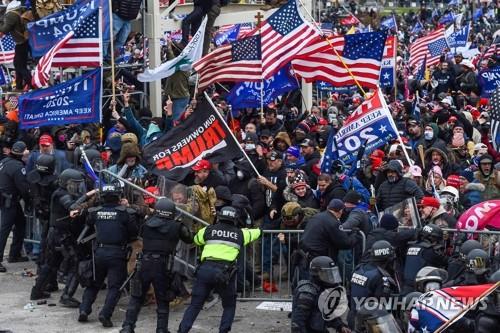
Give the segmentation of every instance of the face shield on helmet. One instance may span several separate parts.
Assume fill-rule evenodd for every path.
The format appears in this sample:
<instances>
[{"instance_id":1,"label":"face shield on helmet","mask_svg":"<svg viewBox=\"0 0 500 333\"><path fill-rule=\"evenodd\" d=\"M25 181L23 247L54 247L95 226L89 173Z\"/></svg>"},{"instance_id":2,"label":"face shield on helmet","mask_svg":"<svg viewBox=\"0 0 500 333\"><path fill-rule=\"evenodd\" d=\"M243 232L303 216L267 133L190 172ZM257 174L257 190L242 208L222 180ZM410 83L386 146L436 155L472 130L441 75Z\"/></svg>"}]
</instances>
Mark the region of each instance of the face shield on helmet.
<instances>
[{"instance_id":1,"label":"face shield on helmet","mask_svg":"<svg viewBox=\"0 0 500 333\"><path fill-rule=\"evenodd\" d=\"M382 316L374 317L366 319L364 323L367 333L385 333L389 332L394 333L402 333L393 316L387 313L386 315Z\"/></svg>"},{"instance_id":2,"label":"face shield on helmet","mask_svg":"<svg viewBox=\"0 0 500 333\"><path fill-rule=\"evenodd\" d=\"M424 293L427 292L435 290L441 289L441 283L437 281L430 281L424 284Z\"/></svg>"},{"instance_id":3,"label":"face shield on helmet","mask_svg":"<svg viewBox=\"0 0 500 333\"><path fill-rule=\"evenodd\" d=\"M481 275L485 273L488 269L487 265L487 261L483 258L479 257L475 257L473 258L469 258L468 265L469 270L475 274L477 275Z\"/></svg>"},{"instance_id":4,"label":"face shield on helmet","mask_svg":"<svg viewBox=\"0 0 500 333\"><path fill-rule=\"evenodd\" d=\"M319 280L328 285L332 285L341 284L342 280L340 275L339 268L336 266L332 267L324 268L320 268L317 275Z\"/></svg>"},{"instance_id":5,"label":"face shield on helmet","mask_svg":"<svg viewBox=\"0 0 500 333\"><path fill-rule=\"evenodd\" d=\"M67 181L66 189L69 194L76 196L80 196L86 193L87 193L86 185L84 180L77 180L71 179Z\"/></svg>"}]
</instances>

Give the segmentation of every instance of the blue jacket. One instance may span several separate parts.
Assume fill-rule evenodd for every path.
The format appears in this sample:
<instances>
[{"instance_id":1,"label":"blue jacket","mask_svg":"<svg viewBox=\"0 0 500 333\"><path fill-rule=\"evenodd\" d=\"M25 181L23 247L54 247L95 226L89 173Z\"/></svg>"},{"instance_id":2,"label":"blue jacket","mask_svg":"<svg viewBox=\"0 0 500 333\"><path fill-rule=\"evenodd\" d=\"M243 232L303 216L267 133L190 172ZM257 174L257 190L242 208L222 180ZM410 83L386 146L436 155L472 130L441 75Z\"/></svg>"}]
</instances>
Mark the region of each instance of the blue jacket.
<instances>
[{"instance_id":1,"label":"blue jacket","mask_svg":"<svg viewBox=\"0 0 500 333\"><path fill-rule=\"evenodd\" d=\"M148 134L148 130L142 127L135 117L130 107L123 108L125 118L131 127L133 131L138 137L140 146L142 147L155 140L165 133L173 127L173 118L169 117L165 118L164 123L164 128L163 132L159 130L152 133Z\"/></svg>"}]
</instances>

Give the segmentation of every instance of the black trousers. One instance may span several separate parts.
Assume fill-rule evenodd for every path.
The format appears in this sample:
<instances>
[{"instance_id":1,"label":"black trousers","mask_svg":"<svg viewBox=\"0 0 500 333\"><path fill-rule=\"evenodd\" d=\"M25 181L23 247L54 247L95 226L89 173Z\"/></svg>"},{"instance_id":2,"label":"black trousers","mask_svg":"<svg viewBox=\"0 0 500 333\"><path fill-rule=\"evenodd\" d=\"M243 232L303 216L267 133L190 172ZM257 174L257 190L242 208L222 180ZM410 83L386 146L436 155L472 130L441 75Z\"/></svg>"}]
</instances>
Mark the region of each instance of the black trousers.
<instances>
[{"instance_id":1,"label":"black trousers","mask_svg":"<svg viewBox=\"0 0 500 333\"><path fill-rule=\"evenodd\" d=\"M18 202L13 202L11 207L7 208L4 207L0 208L1 213L0 232L0 262L2 262L5 248L8 237L11 231L13 231L13 240L10 248L9 257L17 257L21 255L22 246L25 234L26 220L22 208Z\"/></svg>"},{"instance_id":2,"label":"black trousers","mask_svg":"<svg viewBox=\"0 0 500 333\"><path fill-rule=\"evenodd\" d=\"M182 41L186 46L189 41L189 35L194 35L198 29L202 21L203 17L206 13L201 6L194 6L193 11L184 18L182 22Z\"/></svg>"},{"instance_id":3,"label":"black trousers","mask_svg":"<svg viewBox=\"0 0 500 333\"><path fill-rule=\"evenodd\" d=\"M147 294L150 284L152 284L154 289L157 306L157 330L162 329L168 332L169 302L172 298L169 293L170 285L170 277L167 270L167 256L162 256L158 258L146 257L142 259L142 264L141 271L135 274L139 274L142 286L142 291L140 296L132 295L129 302L123 326L129 326L134 328L142 305Z\"/></svg>"},{"instance_id":4,"label":"black trousers","mask_svg":"<svg viewBox=\"0 0 500 333\"><path fill-rule=\"evenodd\" d=\"M16 89L23 89L25 85L31 86L31 75L27 65L28 61L29 51L29 44L27 40L25 43L20 44L16 44L15 48L14 65L15 70L16 74Z\"/></svg>"}]
</instances>

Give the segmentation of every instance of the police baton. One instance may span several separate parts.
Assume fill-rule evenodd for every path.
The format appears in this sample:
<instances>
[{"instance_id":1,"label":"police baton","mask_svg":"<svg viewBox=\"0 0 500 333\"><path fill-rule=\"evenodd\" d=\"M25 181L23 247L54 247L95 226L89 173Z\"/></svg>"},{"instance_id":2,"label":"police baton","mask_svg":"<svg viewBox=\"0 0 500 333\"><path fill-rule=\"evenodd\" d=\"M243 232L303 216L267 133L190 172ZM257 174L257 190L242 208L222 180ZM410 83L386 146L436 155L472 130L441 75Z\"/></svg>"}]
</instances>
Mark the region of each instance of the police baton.
<instances>
[{"instance_id":1,"label":"police baton","mask_svg":"<svg viewBox=\"0 0 500 333\"><path fill-rule=\"evenodd\" d=\"M146 195L150 196L156 199L157 200L166 197L161 196L153 195L155 194L149 192L141 187L118 175L105 169L101 170L101 171L106 173L111 176L123 182ZM183 215L196 221L206 226L209 226L210 224L199 218L180 208L176 206L176 210Z\"/></svg>"}]
</instances>

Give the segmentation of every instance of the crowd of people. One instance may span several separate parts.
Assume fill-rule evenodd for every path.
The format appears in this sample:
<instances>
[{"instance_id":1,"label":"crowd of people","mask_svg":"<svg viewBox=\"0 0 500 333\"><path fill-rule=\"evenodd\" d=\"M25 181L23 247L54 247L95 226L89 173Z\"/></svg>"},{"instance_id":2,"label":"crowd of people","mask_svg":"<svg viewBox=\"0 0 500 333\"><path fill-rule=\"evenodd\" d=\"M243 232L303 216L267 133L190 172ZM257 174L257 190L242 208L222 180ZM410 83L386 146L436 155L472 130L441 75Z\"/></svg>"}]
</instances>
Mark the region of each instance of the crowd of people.
<instances>
[{"instance_id":1,"label":"crowd of people","mask_svg":"<svg viewBox=\"0 0 500 333\"><path fill-rule=\"evenodd\" d=\"M288 92L263 109L253 108L233 110L226 100L229 85L219 84L207 89L219 112L230 120L229 124L246 156L213 164L209 156L196 162L182 181L173 181L159 175L143 161L145 147L195 115L200 103L190 71L179 71L163 80L164 110L141 108L131 89L143 90L143 84L135 78L140 69L120 69L119 96L104 113L102 124L74 124L20 130L16 100L6 97L0 121L0 273L10 268L3 263L8 236L13 235L6 262L37 262L37 280L31 291L30 300L46 299L64 283L59 304L78 309L78 322L87 322L98 293L106 280L107 296L98 318L104 327L113 327L112 314L124 288L129 289L131 295L121 333L133 333L140 309L146 300L157 300L157 332L168 332L169 303L180 297L192 297L178 330L187 333L213 290L220 295L224 309L219 332L229 332L234 318L237 293L256 283L265 294L279 291L273 265L283 253L290 258L288 270L293 291L292 332L325 332L329 326L340 332L373 332L375 326L389 325L386 331L428 332L416 309L396 315L381 309L374 311L358 300L405 295L416 300L421 294L445 287L478 285L500 281L500 246L495 235L489 236L487 244L450 229L457 229L457 221L466 210L485 201L500 199L500 153L492 145L490 117L495 107L491 98L482 97L478 70L500 66L500 56L496 51L486 57L483 52L498 42L498 3L485 3L483 13L494 10L494 17L474 20L468 6L452 5L439 13L427 8L396 16L398 47L395 87L385 89L385 97L401 137L362 157L354 167L335 160L329 170L321 172L322 159L329 138L367 98L358 92L331 92L316 97L310 110L303 109L300 89ZM440 18L454 10L473 22L469 41L479 49L479 55L465 60L463 54L447 49L436 66L429 66L427 75L417 80L408 64L410 43L439 24ZM142 1L113 1L115 49L105 53L105 58L128 56L124 61L138 66L148 61L143 35L130 32L130 23L138 16ZM28 69L28 49L19 1L8 2L0 32L16 32L15 87L18 92L30 90L31 75ZM212 27L222 4L218 1L195 2L195 11L184 20L181 42L165 41L164 60L178 56L206 14ZM450 332L491 332L500 322L500 299L489 295L487 310L473 310L451 327ZM318 308L318 299L323 289L345 285L350 309L347 316L325 319ZM342 8L337 4L320 14L322 20L332 22L334 33L345 33L349 28L340 23ZM379 26L382 14L364 9L352 0L348 5L351 14L364 17L374 30ZM35 18L62 9L58 1L28 1ZM176 254L184 260L198 252L199 264L191 292L183 284L194 277L188 266L175 260ZM252 241L258 244L257 263L242 255ZM85 288L81 302L74 297L79 286ZM417 22L424 26L421 32L411 32ZM207 41L204 54L215 46ZM40 243L23 243L27 237Z\"/></svg>"}]
</instances>

